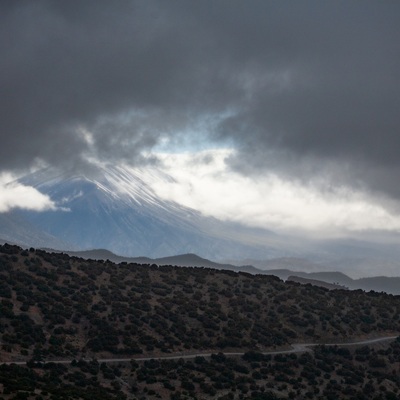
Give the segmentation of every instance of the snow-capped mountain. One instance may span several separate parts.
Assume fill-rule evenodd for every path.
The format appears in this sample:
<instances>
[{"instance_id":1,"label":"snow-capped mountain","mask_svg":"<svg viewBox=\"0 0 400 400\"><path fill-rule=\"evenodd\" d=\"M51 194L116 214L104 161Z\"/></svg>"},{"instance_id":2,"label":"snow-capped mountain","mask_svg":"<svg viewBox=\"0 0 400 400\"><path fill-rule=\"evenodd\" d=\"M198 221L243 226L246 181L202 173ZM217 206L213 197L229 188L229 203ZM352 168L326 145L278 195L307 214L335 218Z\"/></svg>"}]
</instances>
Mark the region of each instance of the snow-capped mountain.
<instances>
[{"instance_id":1,"label":"snow-capped mountain","mask_svg":"<svg viewBox=\"0 0 400 400\"><path fill-rule=\"evenodd\" d=\"M400 251L395 242L386 245L373 241L344 238L339 240L320 240L277 234L267 230L255 229L205 216L197 211L159 197L154 189L158 182L164 184L173 182L173 178L154 167L143 169L120 166L99 166L85 174L61 172L50 169L44 169L28 175L18 181L23 184L34 187L51 198L56 205L56 209L43 212L16 210L0 214L0 241L12 242L27 247L42 247L73 251L96 249L107 249L121 256L159 258L181 254L194 253L204 258L222 262L226 260L269 260L282 257L298 257L326 266L326 270L333 269L347 273L351 270L354 276L366 276L379 267L381 271L391 275L398 275ZM292 269L297 270L295 264Z\"/></svg>"},{"instance_id":2,"label":"snow-capped mountain","mask_svg":"<svg viewBox=\"0 0 400 400\"><path fill-rule=\"evenodd\" d=\"M71 250L104 248L125 256L141 256L158 257L192 252L215 259L227 257L237 258L247 254L269 257L280 254L273 234L266 231L262 235L256 234L250 229L226 223L202 215L196 211L173 202L158 198L151 186L158 181L171 182L172 178L156 168L136 169L120 166L98 166L96 170L86 175L54 171L50 169L41 170L20 179L21 183L34 187L51 198L57 205L57 210L43 212L17 211L18 217L26 219L33 227L58 240Z\"/></svg>"}]
</instances>

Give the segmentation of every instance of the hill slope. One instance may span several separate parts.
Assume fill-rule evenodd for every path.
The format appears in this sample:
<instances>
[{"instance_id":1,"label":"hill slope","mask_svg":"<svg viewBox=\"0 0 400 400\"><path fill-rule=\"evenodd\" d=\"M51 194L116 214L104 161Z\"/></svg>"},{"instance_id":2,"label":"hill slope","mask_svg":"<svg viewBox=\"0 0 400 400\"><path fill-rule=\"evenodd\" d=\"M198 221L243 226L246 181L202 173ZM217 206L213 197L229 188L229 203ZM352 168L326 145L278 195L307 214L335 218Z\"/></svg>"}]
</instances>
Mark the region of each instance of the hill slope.
<instances>
[{"instance_id":1,"label":"hill slope","mask_svg":"<svg viewBox=\"0 0 400 400\"><path fill-rule=\"evenodd\" d=\"M316 347L314 353L263 355L259 351L288 348L291 343L324 342L334 343L366 336L385 336L400 331L400 298L383 294L334 290L283 282L275 277L202 268L145 265L96 261L33 249L27 251L15 246L8 245L0 247L0 376L3 399L44 399L61 398L78 399L87 398L125 400L141 398L216 398L233 393L233 400L249 397L263 399L294 398L301 399L351 398L380 399L374 395L385 389L386 398L396 398L400 384L392 370L400 367L400 342L396 341L376 349L366 346L352 350L335 346ZM199 356L186 360L155 360L160 355L202 353L215 353L209 358ZM135 362L124 362L111 360L149 355L153 360ZM34 363L41 360L74 360L70 364ZM243 357L229 358L220 352L245 352ZM30 360L26 367L1 362ZM103 358L111 358L110 362L97 362Z\"/></svg>"},{"instance_id":2,"label":"hill slope","mask_svg":"<svg viewBox=\"0 0 400 400\"><path fill-rule=\"evenodd\" d=\"M158 258L140 257L125 257L119 256L105 249L97 249L99 250L77 251L79 252L67 251L66 253L72 256L77 256L85 259L102 260L104 261L109 260L118 263L125 262L143 264L155 264L159 266L167 265L180 266L206 267L214 269L247 272L253 274L259 274L275 276L283 280L289 280L307 283L328 288L340 288L356 290L360 289L368 291L384 292L389 294L400 295L400 277L387 277L383 276L353 279L341 272L335 271L308 272L300 271L295 271L288 269L280 269L262 270L250 265L245 265L239 266L226 263L217 263L201 257L195 254L184 254L175 256ZM280 265L283 259L269 260L270 265ZM300 260L300 266L306 266L308 265L306 260Z\"/></svg>"},{"instance_id":3,"label":"hill slope","mask_svg":"<svg viewBox=\"0 0 400 400\"><path fill-rule=\"evenodd\" d=\"M0 262L2 309L0 324L11 327L2 333L1 342L9 347L10 355L19 353L23 347L29 356L41 354L47 356L80 356L85 353L94 354L126 354L178 351L186 349L262 349L274 346L282 346L295 341L315 341L350 337L387 331L400 331L400 298L382 294L345 291L330 291L315 287L283 282L274 277L202 268L191 268L167 266L162 267L134 264L91 261L65 255L38 250L31 252L9 245L0 247Z\"/></svg>"}]
</instances>

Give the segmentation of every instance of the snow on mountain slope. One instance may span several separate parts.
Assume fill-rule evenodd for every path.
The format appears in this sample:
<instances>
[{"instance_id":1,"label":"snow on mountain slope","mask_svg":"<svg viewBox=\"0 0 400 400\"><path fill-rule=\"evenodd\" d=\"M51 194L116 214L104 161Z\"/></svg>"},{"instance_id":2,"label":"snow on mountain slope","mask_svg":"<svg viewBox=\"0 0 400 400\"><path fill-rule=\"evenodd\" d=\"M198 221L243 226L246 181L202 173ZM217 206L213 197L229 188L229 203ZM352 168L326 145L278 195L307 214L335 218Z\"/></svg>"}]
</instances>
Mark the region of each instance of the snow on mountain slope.
<instances>
[{"instance_id":1,"label":"snow on mountain slope","mask_svg":"<svg viewBox=\"0 0 400 400\"><path fill-rule=\"evenodd\" d=\"M89 175L77 175L69 173L61 173L48 169L36 172L19 179L22 184L33 186L41 192L47 194L58 206L58 210L39 213L18 210L18 214L29 220L32 225L64 242L72 243L73 249L78 250L96 248L104 248L121 255L159 257L184 253L195 253L214 259L222 258L228 255L234 258L248 254L268 257L279 252L274 244L267 246L266 236L262 238L258 235L244 235L237 225L233 226L211 218L202 216L199 212L170 201L162 200L155 195L151 185L158 181L168 182L173 179L155 168L137 169L120 166L99 167ZM272 234L271 243L275 240Z\"/></svg>"},{"instance_id":2,"label":"snow on mountain slope","mask_svg":"<svg viewBox=\"0 0 400 400\"><path fill-rule=\"evenodd\" d=\"M398 275L400 251L395 241L390 245L367 240L354 241L347 238L335 240L318 240L305 237L282 235L258 228L251 228L205 216L197 211L159 197L153 188L160 182L164 185L174 181L171 177L154 167L141 169L119 166L98 166L86 175L44 169L23 177L19 181L28 186L33 186L41 192L46 194L57 204L57 209L43 212L20 210L0 214L0 239L26 246L41 247L69 250L107 249L121 256L157 258L190 253L215 261L252 259L257 267L256 260L268 260L285 257L305 258L308 263L316 263L357 277L370 275L377 269L393 276Z\"/></svg>"}]
</instances>

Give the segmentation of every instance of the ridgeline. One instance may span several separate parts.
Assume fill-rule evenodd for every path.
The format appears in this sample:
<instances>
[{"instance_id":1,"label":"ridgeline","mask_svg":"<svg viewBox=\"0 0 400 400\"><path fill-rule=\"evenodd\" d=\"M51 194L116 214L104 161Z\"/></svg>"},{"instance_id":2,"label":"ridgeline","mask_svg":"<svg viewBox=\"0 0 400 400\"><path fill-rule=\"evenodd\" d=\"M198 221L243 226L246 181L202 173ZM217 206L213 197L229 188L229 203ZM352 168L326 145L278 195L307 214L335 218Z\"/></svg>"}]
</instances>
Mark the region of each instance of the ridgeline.
<instances>
[{"instance_id":1,"label":"ridgeline","mask_svg":"<svg viewBox=\"0 0 400 400\"><path fill-rule=\"evenodd\" d=\"M328 398L327 393L341 394L340 398L375 398L373 390L363 397L344 397L343 392L346 385L337 387L330 381L338 381L339 371L354 361L358 372L350 384L352 396L363 392L367 383L378 389L378 380L389 379L387 355L391 355L398 371L399 342L385 346L387 354L368 345L355 359L356 351L334 347L315 347L314 354L262 356L261 352L289 348L291 343L336 343L400 332L400 297L374 292L335 290L283 281L276 277L204 268L146 265L89 260L35 249L26 250L7 244L0 247L0 362L29 361L26 367L5 364L0 366L0 391L5 399L18 398L34 399L107 398L227 398ZM209 361L201 357L195 361L146 361L141 367L135 362L115 369L95 361L102 358L157 357L161 355L211 352L216 354ZM395 378L383 384L386 393L397 393L400 383ZM74 360L71 365L59 365L53 369L39 361ZM227 360L223 352L245 352L247 356ZM313 365L310 377L303 374L305 365ZM215 377L221 377L221 370L225 371L223 383L216 384ZM381 376L368 374L367 368L380 371ZM328 366L322 367L319 359L324 359ZM316 381L319 392L311 391ZM19 377L26 383L21 389ZM378 361L370 366L370 359ZM48 382L53 373L52 386ZM186 371L182 377L178 372Z\"/></svg>"}]
</instances>

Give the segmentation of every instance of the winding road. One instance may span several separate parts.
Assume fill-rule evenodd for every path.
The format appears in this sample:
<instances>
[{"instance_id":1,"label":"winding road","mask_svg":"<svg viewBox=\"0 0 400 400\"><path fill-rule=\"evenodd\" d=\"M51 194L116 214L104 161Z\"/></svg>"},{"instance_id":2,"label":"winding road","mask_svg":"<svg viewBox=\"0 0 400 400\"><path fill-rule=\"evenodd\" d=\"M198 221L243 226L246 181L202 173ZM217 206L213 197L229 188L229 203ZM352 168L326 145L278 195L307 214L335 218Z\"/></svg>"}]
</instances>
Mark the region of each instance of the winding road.
<instances>
[{"instance_id":1,"label":"winding road","mask_svg":"<svg viewBox=\"0 0 400 400\"><path fill-rule=\"evenodd\" d=\"M319 345L332 346L360 346L379 343L382 342L391 341L397 338L399 336L386 336L377 338L341 343L328 343L324 344L320 343L300 343L292 344L292 349L262 352L262 354L267 355L287 354L294 353L302 353L311 351L311 348ZM172 360L185 359L189 360L198 357L210 358L213 354L222 353L218 349L217 351L204 353L177 353L173 355L163 356L140 357L122 358L115 358L95 359L100 363L116 363L136 361L165 360ZM73 360L46 360L44 361L40 361L40 363L70 364ZM13 364L18 365L26 365L29 361L5 361L0 363L0 365L9 365ZM242 356L247 352L225 352L224 355L228 357ZM84 359L84 361L91 361L94 359Z\"/></svg>"}]
</instances>

